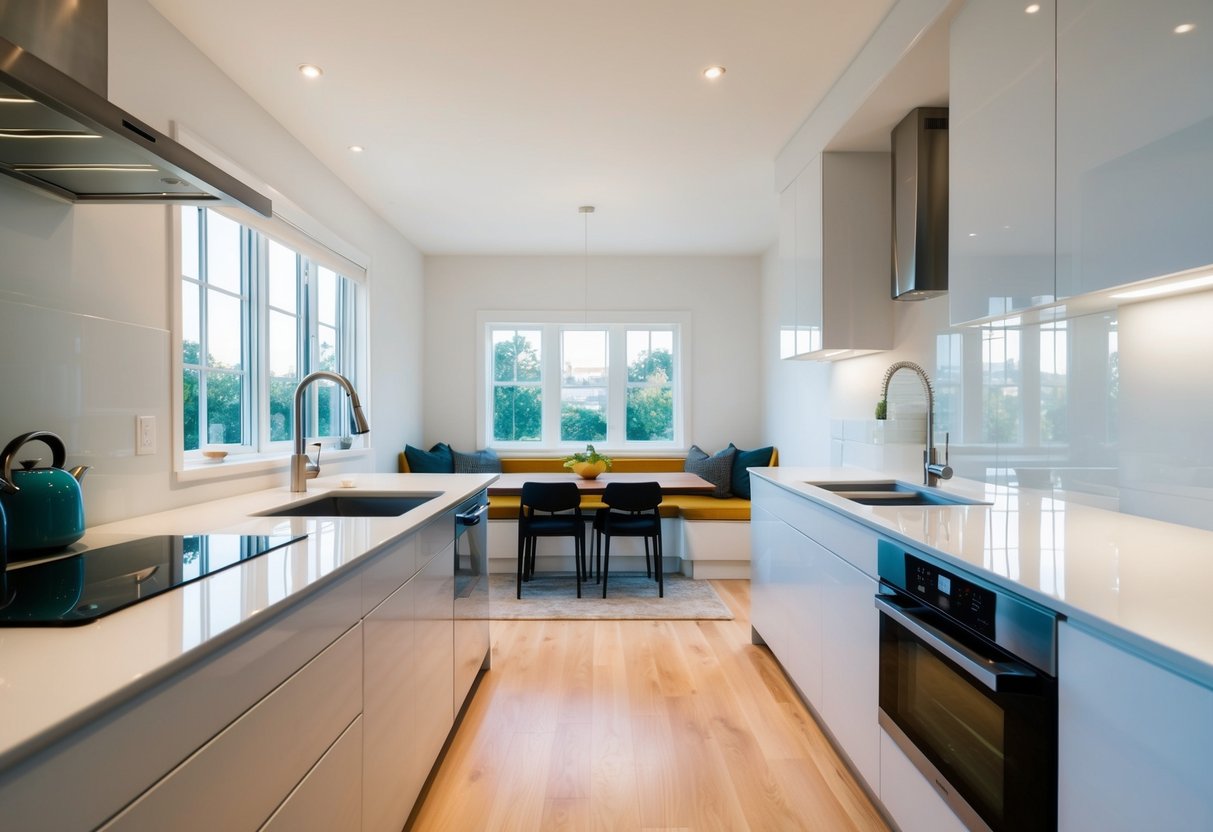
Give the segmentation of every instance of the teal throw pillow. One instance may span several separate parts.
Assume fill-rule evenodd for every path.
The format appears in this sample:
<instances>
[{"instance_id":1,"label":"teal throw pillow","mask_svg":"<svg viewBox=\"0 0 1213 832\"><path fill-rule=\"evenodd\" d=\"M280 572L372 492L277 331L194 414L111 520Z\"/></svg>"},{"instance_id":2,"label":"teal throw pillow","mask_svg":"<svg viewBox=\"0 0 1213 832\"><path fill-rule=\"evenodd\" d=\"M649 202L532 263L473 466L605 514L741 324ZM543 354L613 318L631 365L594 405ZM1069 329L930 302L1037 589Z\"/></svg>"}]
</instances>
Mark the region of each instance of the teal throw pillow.
<instances>
[{"instance_id":1,"label":"teal throw pillow","mask_svg":"<svg viewBox=\"0 0 1213 832\"><path fill-rule=\"evenodd\" d=\"M410 473L454 473L453 451L446 443L437 443L428 452L412 446L406 445L405 454Z\"/></svg>"},{"instance_id":2,"label":"teal throw pillow","mask_svg":"<svg viewBox=\"0 0 1213 832\"><path fill-rule=\"evenodd\" d=\"M714 455L710 456L696 445L692 445L688 453L684 467L685 471L696 474L714 485L715 489L711 496L718 498L726 498L730 496L733 461L736 450L732 445Z\"/></svg>"},{"instance_id":3,"label":"teal throw pillow","mask_svg":"<svg viewBox=\"0 0 1213 832\"><path fill-rule=\"evenodd\" d=\"M731 490L734 496L751 499L751 489L750 476L747 469L751 467L768 467L774 451L773 445L768 447L745 451L734 448L736 452L733 460L731 476Z\"/></svg>"},{"instance_id":4,"label":"teal throw pillow","mask_svg":"<svg viewBox=\"0 0 1213 832\"><path fill-rule=\"evenodd\" d=\"M482 449L468 454L452 450L454 473L502 473L502 468L500 458L492 449Z\"/></svg>"}]
</instances>

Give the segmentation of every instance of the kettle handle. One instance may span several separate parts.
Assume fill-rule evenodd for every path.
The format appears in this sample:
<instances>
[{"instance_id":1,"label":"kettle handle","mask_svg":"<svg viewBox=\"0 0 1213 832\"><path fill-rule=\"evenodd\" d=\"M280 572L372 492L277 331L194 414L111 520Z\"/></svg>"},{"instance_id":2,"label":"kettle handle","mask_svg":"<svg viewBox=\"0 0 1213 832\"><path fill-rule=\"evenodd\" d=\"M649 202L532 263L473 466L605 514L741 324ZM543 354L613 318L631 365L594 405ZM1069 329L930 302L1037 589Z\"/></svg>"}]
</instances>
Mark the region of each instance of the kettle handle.
<instances>
[{"instance_id":1,"label":"kettle handle","mask_svg":"<svg viewBox=\"0 0 1213 832\"><path fill-rule=\"evenodd\" d=\"M28 442L37 440L42 442L52 451L52 467L62 469L66 461L66 448L62 439L57 435L48 431L35 431L18 436L8 443L0 454L0 479L12 484L12 465L18 451ZM16 487L10 486L14 491Z\"/></svg>"}]
</instances>

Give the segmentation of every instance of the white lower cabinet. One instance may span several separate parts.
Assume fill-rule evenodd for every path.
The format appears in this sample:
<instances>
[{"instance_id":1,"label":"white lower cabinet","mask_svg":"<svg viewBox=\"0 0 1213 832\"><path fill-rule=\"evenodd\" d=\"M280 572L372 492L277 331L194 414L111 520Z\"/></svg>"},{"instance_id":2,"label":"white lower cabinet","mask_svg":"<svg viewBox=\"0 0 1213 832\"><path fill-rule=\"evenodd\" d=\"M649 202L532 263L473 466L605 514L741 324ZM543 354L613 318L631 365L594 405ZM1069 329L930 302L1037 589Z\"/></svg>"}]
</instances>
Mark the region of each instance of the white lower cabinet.
<instances>
[{"instance_id":1,"label":"white lower cabinet","mask_svg":"<svg viewBox=\"0 0 1213 832\"><path fill-rule=\"evenodd\" d=\"M886 732L878 728L880 747L880 801L903 832L965 832L966 828L943 799ZM1086 827L1093 831L1100 827Z\"/></svg>"},{"instance_id":2,"label":"white lower cabinet","mask_svg":"<svg viewBox=\"0 0 1213 832\"><path fill-rule=\"evenodd\" d=\"M262 832L343 832L362 829L362 746L363 742L362 717L351 724L262 828Z\"/></svg>"},{"instance_id":3,"label":"white lower cabinet","mask_svg":"<svg viewBox=\"0 0 1213 832\"><path fill-rule=\"evenodd\" d=\"M413 709L417 724L414 768L410 775L424 782L441 750L453 724L454 654L453 604L454 598L454 549L452 543L423 566L414 580L418 581L416 611L416 699Z\"/></svg>"},{"instance_id":4,"label":"white lower cabinet","mask_svg":"<svg viewBox=\"0 0 1213 832\"><path fill-rule=\"evenodd\" d=\"M357 625L181 764L104 827L108 830L179 830L254 829L260 827L357 716L362 704L362 625Z\"/></svg>"},{"instance_id":5,"label":"white lower cabinet","mask_svg":"<svg viewBox=\"0 0 1213 832\"><path fill-rule=\"evenodd\" d=\"M789 676L817 712L840 748L875 793L880 783L878 710L879 618L873 603L877 581L801 531L822 528L826 540L845 540L857 544L855 557L866 564L868 549L875 550L875 536L840 518L818 516L818 511L806 505L802 509L785 501L778 503L780 513L799 512L798 517L779 517L757 504L752 509L753 558L751 618L754 629L768 645ZM755 487L760 503L765 495L778 499L765 484ZM840 536L833 523L856 527Z\"/></svg>"},{"instance_id":6,"label":"white lower cabinet","mask_svg":"<svg viewBox=\"0 0 1213 832\"><path fill-rule=\"evenodd\" d=\"M879 670L879 614L872 601L878 589L876 581L837 556L823 557L824 575L821 587L823 625L822 634L822 692L819 710L834 737L873 791L878 793L880 785L880 731L877 723Z\"/></svg>"},{"instance_id":7,"label":"white lower cabinet","mask_svg":"<svg viewBox=\"0 0 1213 832\"><path fill-rule=\"evenodd\" d=\"M1213 691L1112 644L1074 624L1063 622L1059 628L1059 825L1061 832L1118 832L1213 829L1213 768L1208 764L1213 742Z\"/></svg>"}]
</instances>

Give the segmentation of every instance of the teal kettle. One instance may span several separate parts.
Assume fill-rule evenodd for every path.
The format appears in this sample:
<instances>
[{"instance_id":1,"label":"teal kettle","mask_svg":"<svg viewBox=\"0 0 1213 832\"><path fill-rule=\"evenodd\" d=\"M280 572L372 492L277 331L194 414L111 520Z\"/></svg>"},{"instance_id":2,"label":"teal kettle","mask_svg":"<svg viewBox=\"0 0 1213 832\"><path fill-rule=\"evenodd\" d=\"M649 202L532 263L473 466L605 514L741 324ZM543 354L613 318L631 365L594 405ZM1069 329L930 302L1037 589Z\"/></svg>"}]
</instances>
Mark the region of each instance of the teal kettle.
<instances>
[{"instance_id":1,"label":"teal kettle","mask_svg":"<svg viewBox=\"0 0 1213 832\"><path fill-rule=\"evenodd\" d=\"M66 449L61 437L47 431L34 431L14 438L0 453L0 499L7 521L9 561L28 559L61 550L83 537L85 529L84 505L80 481L89 467L81 466L65 471ZM37 467L39 459L27 459L20 462L21 467L15 470L13 463L23 446L32 441L41 441L52 453L52 467Z\"/></svg>"}]
</instances>

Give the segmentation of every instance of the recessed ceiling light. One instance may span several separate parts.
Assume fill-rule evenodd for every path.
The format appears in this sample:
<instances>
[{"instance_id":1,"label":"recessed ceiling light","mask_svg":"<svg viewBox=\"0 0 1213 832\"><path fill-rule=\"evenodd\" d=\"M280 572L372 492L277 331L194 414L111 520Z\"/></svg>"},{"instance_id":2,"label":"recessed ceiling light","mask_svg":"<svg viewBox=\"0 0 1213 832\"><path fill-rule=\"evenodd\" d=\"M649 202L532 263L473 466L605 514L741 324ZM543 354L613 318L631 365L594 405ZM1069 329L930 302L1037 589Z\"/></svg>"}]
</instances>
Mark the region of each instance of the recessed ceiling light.
<instances>
[{"instance_id":1,"label":"recessed ceiling light","mask_svg":"<svg viewBox=\"0 0 1213 832\"><path fill-rule=\"evenodd\" d=\"M726 70L723 66L714 65L705 69L702 74L707 80L716 80L725 74Z\"/></svg>"},{"instance_id":2,"label":"recessed ceiling light","mask_svg":"<svg viewBox=\"0 0 1213 832\"><path fill-rule=\"evenodd\" d=\"M1025 9L1025 13L1030 14L1034 14L1040 11L1041 6L1036 3L1028 5Z\"/></svg>"},{"instance_id":3,"label":"recessed ceiling light","mask_svg":"<svg viewBox=\"0 0 1213 832\"><path fill-rule=\"evenodd\" d=\"M323 69L317 65L309 64L301 64L298 68L299 72L305 77L309 79L316 79L323 75Z\"/></svg>"},{"instance_id":4,"label":"recessed ceiling light","mask_svg":"<svg viewBox=\"0 0 1213 832\"><path fill-rule=\"evenodd\" d=\"M1173 31L1177 34L1184 34L1192 31L1196 28L1195 24L1189 23L1185 23L1175 27Z\"/></svg>"},{"instance_id":5,"label":"recessed ceiling light","mask_svg":"<svg viewBox=\"0 0 1213 832\"><path fill-rule=\"evenodd\" d=\"M354 153L361 153L364 151L364 147L360 145L350 145L348 149Z\"/></svg>"}]
</instances>

